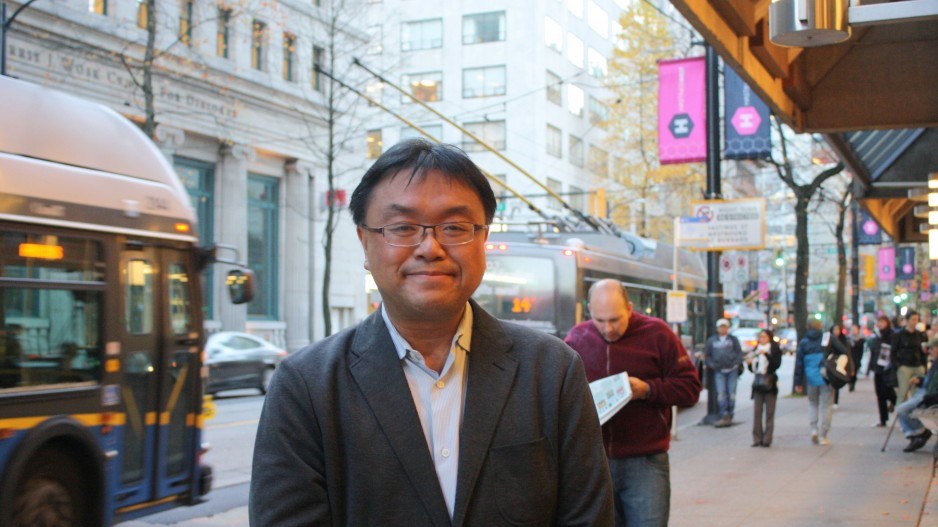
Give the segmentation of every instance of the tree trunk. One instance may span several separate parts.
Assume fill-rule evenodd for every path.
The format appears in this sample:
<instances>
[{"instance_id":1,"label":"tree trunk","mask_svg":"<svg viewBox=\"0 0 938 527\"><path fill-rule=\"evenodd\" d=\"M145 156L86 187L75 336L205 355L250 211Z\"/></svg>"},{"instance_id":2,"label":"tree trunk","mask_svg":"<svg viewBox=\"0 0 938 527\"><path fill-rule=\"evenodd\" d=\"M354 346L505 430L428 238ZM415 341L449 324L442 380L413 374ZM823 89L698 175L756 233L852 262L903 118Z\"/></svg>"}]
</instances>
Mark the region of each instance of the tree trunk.
<instances>
[{"instance_id":1,"label":"tree trunk","mask_svg":"<svg viewBox=\"0 0 938 527\"><path fill-rule=\"evenodd\" d=\"M331 306L330 302L333 237L336 220L335 184L336 160L337 155L335 142L337 130L336 86L331 77L327 77L327 136L326 162L327 188L326 207L327 215L323 234L324 264L322 295L322 312L324 327L324 336L329 337L332 333ZM327 47L329 71L334 72L335 66L337 23L335 11L336 7L333 2L330 13L329 42Z\"/></svg>"},{"instance_id":2,"label":"tree trunk","mask_svg":"<svg viewBox=\"0 0 938 527\"><path fill-rule=\"evenodd\" d=\"M837 249L838 267L838 275L834 316L834 322L838 324L842 324L845 306L847 264L846 251L844 240L846 205L844 204L840 209L838 219L835 230L835 236Z\"/></svg>"},{"instance_id":3,"label":"tree trunk","mask_svg":"<svg viewBox=\"0 0 938 527\"><path fill-rule=\"evenodd\" d=\"M794 302L794 314L796 330L800 340L806 332L807 312L807 289L809 266L808 213L808 206L810 202L811 195L807 189L799 186L795 192L796 202L795 206L796 226L795 232L796 238L796 260Z\"/></svg>"}]
</instances>

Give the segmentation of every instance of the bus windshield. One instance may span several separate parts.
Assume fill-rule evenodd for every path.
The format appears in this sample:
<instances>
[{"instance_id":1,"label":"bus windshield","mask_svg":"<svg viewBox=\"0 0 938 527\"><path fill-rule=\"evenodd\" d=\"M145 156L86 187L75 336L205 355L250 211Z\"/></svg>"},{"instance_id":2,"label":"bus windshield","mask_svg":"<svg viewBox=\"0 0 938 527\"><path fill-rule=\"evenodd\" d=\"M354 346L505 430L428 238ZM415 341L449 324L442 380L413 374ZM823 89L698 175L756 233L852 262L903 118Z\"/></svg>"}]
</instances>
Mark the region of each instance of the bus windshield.
<instances>
[{"instance_id":1,"label":"bus windshield","mask_svg":"<svg viewBox=\"0 0 938 527\"><path fill-rule=\"evenodd\" d=\"M487 268L481 284L474 295L475 300L487 311L497 318L517 322L549 332L555 332L555 274L553 262L547 258L490 254L487 258Z\"/></svg>"}]
</instances>

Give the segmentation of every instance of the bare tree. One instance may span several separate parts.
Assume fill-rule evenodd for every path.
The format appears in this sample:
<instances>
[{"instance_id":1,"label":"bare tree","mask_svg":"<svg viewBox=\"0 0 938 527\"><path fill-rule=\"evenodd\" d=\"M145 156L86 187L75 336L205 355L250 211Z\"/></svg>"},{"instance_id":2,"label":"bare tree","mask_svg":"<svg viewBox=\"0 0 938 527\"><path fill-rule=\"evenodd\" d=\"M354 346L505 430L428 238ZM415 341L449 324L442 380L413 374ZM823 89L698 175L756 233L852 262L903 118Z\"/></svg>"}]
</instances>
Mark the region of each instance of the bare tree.
<instances>
[{"instance_id":1,"label":"bare tree","mask_svg":"<svg viewBox=\"0 0 938 527\"><path fill-rule=\"evenodd\" d=\"M846 185L840 196L832 196L822 188L822 196L836 206L837 211L836 220L831 229L835 239L836 245L838 266L835 307L834 312L834 321L839 324L843 317L845 308L846 296L847 265L846 244L844 237L847 213L852 203L852 185Z\"/></svg>"},{"instance_id":2,"label":"bare tree","mask_svg":"<svg viewBox=\"0 0 938 527\"><path fill-rule=\"evenodd\" d=\"M802 185L796 178L796 170L788 154L787 140L780 120L775 120L779 131L782 160L778 161L773 157L769 160L775 167L779 178L791 189L795 196L795 209L796 227L795 231L796 245L796 261L794 307L795 327L800 339L805 334L807 318L807 289L810 264L809 255L808 222L808 209L812 199L824 182L841 172L844 168L843 162L839 162L834 166L824 170Z\"/></svg>"}]
</instances>

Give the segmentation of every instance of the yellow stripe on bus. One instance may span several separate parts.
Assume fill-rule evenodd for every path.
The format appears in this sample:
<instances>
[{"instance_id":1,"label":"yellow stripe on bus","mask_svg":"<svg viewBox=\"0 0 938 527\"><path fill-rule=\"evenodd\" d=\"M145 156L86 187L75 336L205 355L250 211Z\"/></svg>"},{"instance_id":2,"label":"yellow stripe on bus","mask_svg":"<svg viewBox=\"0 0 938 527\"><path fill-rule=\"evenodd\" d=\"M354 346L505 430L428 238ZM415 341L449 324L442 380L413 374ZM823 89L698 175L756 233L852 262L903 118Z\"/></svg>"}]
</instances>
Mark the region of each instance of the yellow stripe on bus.
<instances>
[{"instance_id":1,"label":"yellow stripe on bus","mask_svg":"<svg viewBox=\"0 0 938 527\"><path fill-rule=\"evenodd\" d=\"M185 383L189 367L188 363L182 367L175 383L167 404L167 412L172 413L178 400L179 395Z\"/></svg>"},{"instance_id":2,"label":"yellow stripe on bus","mask_svg":"<svg viewBox=\"0 0 938 527\"><path fill-rule=\"evenodd\" d=\"M147 426L151 426L155 424L156 424L156 413L154 412L149 412L146 414L145 421Z\"/></svg>"},{"instance_id":3,"label":"yellow stripe on bus","mask_svg":"<svg viewBox=\"0 0 938 527\"><path fill-rule=\"evenodd\" d=\"M117 514L121 514L138 510L176 501L179 497L179 495L174 495L154 501L142 503L116 509Z\"/></svg>"},{"instance_id":4,"label":"yellow stripe on bus","mask_svg":"<svg viewBox=\"0 0 938 527\"><path fill-rule=\"evenodd\" d=\"M104 419L105 413L79 414L68 415L86 426L98 426L103 424L114 425L124 425L126 421L125 413L107 412L108 418ZM43 416L16 418L0 419L0 428L20 430L27 430L35 427L47 420L55 416L47 415Z\"/></svg>"}]
</instances>

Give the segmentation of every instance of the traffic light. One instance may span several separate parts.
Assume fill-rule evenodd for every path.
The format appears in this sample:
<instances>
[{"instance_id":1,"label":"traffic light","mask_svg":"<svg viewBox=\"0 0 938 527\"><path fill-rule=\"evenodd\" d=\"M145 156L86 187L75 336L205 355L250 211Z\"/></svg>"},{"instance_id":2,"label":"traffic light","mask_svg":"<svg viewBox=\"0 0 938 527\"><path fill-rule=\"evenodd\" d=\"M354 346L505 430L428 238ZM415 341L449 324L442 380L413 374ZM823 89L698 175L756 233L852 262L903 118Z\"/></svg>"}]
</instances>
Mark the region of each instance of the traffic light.
<instances>
[{"instance_id":1,"label":"traffic light","mask_svg":"<svg viewBox=\"0 0 938 527\"><path fill-rule=\"evenodd\" d=\"M775 261L774 259L775 266L780 268L785 265L785 257L783 249L777 248L775 254Z\"/></svg>"}]
</instances>

